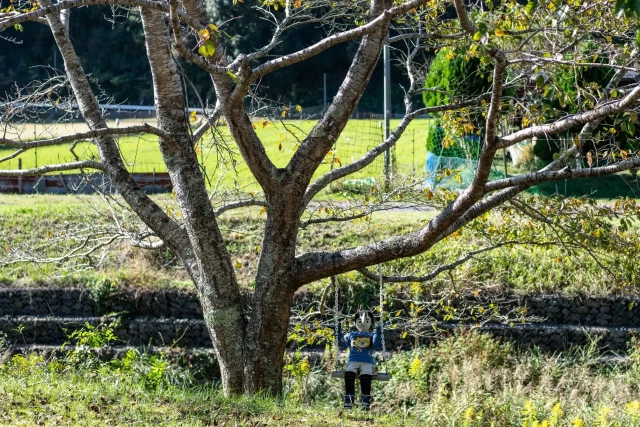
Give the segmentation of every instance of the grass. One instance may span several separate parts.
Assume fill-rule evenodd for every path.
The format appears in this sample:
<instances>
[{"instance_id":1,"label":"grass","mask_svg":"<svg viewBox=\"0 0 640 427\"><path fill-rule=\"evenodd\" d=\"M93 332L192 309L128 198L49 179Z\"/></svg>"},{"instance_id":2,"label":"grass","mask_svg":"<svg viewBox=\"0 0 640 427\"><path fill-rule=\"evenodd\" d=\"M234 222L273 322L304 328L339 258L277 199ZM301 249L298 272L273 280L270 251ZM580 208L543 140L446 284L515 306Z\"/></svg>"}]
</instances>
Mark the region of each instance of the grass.
<instances>
[{"instance_id":1,"label":"grass","mask_svg":"<svg viewBox=\"0 0 640 427\"><path fill-rule=\"evenodd\" d=\"M173 366L161 357L130 352L121 360L102 362L78 350L68 350L65 356L47 360L36 354L6 358L0 368L0 425L63 425L258 426L390 426L427 425L435 427L526 426L620 426L631 427L640 425L640 362L637 344L633 343L629 363L619 365L603 364L594 355L595 345L556 355L545 355L534 349L524 351L481 334L467 333L447 338L432 346L396 355L388 361L386 368L393 376L390 382L373 384L374 405L370 413L340 410L341 381L330 378L323 365L310 366L300 359L298 369L286 369L283 397L276 399L261 395L234 397L224 397L215 383L195 383L189 369Z\"/></svg>"},{"instance_id":2,"label":"grass","mask_svg":"<svg viewBox=\"0 0 640 427\"><path fill-rule=\"evenodd\" d=\"M199 159L208 176L210 186L214 185L221 176L220 187L241 189L245 191L260 191L241 156L226 127L219 127L216 131L218 143L206 142L212 138L203 138L205 142L197 147ZM315 178L325 173L330 169L332 161L337 165L356 160L382 141L383 131L376 119L355 119L350 121L337 143L336 149L316 171ZM313 120L286 120L263 127L258 125L256 131L264 146L267 154L276 167L285 167L297 148L296 142L308 134L317 121ZM166 172L156 137L148 135L117 138L123 158L132 172ZM411 123L397 144L396 157L399 172L405 174L423 170L426 157L425 142L429 119L418 119ZM7 169L18 169L18 159L21 159L23 169L50 164L73 161L73 156L68 150L71 144L63 144L29 151L2 165ZM23 134L31 136L31 127L38 139L87 130L80 123L73 127L27 124ZM380 180L382 176L381 160L350 177L355 179L373 176ZM77 146L76 153L83 159L97 157L97 150L92 144L82 143ZM138 119L121 121L121 127L142 123ZM0 148L0 158L10 154L13 150ZM400 120L391 120L392 129ZM236 162L234 167L231 157Z\"/></svg>"},{"instance_id":3,"label":"grass","mask_svg":"<svg viewBox=\"0 0 640 427\"><path fill-rule=\"evenodd\" d=\"M208 186L213 187L219 181L219 188L236 189L246 192L256 192L261 191L243 160L226 127L217 127L217 144L207 137L197 148L199 159L206 173ZM602 199L640 195L640 185L637 178L628 173L611 176L567 181L565 190L565 180L558 183L544 183L531 189L532 193L549 194L561 194L572 197L587 195ZM326 173L331 167L354 161L382 140L383 131L377 119L352 119L336 144L336 149L316 171L314 178ZM256 130L271 161L278 167L285 167L296 150L296 142L308 134L315 124L316 120L284 120L264 127L258 124ZM397 173L404 175L419 176L423 173L426 159L426 143L430 119L416 119L408 127L396 145L394 155ZM162 172L167 171L157 144L157 138L150 135L117 138L124 159L131 172ZM23 169L75 160L68 150L70 143L29 151L3 164L4 169L17 169L20 158ZM40 139L86 131L86 124L79 122L59 124L26 124L19 130L22 139ZM383 161L381 157L368 167L348 177L354 179L373 177L378 180L383 180ZM76 152L83 158L97 158L97 150L91 143L78 144ZM122 119L120 127L148 123L155 125L155 119ZM516 168L510 165L507 172L511 175L529 172L528 167ZM503 172L501 153L497 154L495 167L498 171ZM10 154L12 150L0 147L0 158ZM399 124L399 119L391 120L392 129ZM115 127L115 123L109 121L109 126Z\"/></svg>"},{"instance_id":4,"label":"grass","mask_svg":"<svg viewBox=\"0 0 640 427\"><path fill-rule=\"evenodd\" d=\"M457 268L451 276L445 274L430 282L418 286L424 292L437 292L451 288L507 290L529 294L560 293L568 295L604 295L637 292L640 288L640 266L632 258L612 257L602 264L583 251L568 256L561 247L509 246L477 257ZM20 263L0 267L0 284L7 286L104 286L107 281L112 287L193 288L189 278L170 253L164 250L149 251L131 247L127 240L114 242L107 252L98 251L90 256L63 263ZM56 258L81 243L88 227L111 227L113 221L109 211L97 196L28 196L0 195L0 261L12 259L22 251ZM311 226L298 234L299 252L353 247L386 237L413 231L426 224L434 212L392 212L375 213L370 222L331 223ZM265 218L258 208L248 208L221 215L219 223L241 284L250 288L255 275ZM403 259L385 264L385 271L403 274L426 272L443 263L450 262L485 243L481 232L465 229L458 235L445 240L426 253L409 259ZM345 285L356 286L367 282L357 273L340 275L340 279ZM123 214L118 218L123 226L137 228L140 222L132 215ZM168 195L153 196L164 207L174 203ZM502 219L496 213L490 220L498 224ZM388 285L388 289L401 288L408 285ZM324 285L316 283L311 288Z\"/></svg>"}]
</instances>

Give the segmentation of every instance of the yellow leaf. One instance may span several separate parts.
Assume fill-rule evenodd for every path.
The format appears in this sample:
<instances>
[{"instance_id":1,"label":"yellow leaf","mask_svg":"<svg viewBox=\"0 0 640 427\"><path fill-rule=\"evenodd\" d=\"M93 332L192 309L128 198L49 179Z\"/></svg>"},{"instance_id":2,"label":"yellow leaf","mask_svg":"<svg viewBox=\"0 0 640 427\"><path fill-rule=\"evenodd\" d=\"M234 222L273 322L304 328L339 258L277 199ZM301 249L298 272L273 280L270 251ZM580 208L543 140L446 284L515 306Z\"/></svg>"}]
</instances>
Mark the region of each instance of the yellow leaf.
<instances>
[{"instance_id":1,"label":"yellow leaf","mask_svg":"<svg viewBox=\"0 0 640 427\"><path fill-rule=\"evenodd\" d=\"M498 37L503 37L505 34L505 32L501 29L495 29L495 35Z\"/></svg>"},{"instance_id":2,"label":"yellow leaf","mask_svg":"<svg viewBox=\"0 0 640 427\"><path fill-rule=\"evenodd\" d=\"M628 152L625 150L621 150L621 155L623 159L627 159L628 155Z\"/></svg>"},{"instance_id":3,"label":"yellow leaf","mask_svg":"<svg viewBox=\"0 0 640 427\"><path fill-rule=\"evenodd\" d=\"M403 331L402 338L403 339L405 339L407 335L408 335L406 331L404 333Z\"/></svg>"},{"instance_id":4,"label":"yellow leaf","mask_svg":"<svg viewBox=\"0 0 640 427\"><path fill-rule=\"evenodd\" d=\"M266 207L262 207L260 211L260 215L261 215L267 212L267 208Z\"/></svg>"},{"instance_id":5,"label":"yellow leaf","mask_svg":"<svg viewBox=\"0 0 640 427\"><path fill-rule=\"evenodd\" d=\"M212 24L208 24L208 27L212 30L217 33L218 31L218 27L216 25Z\"/></svg>"},{"instance_id":6,"label":"yellow leaf","mask_svg":"<svg viewBox=\"0 0 640 427\"><path fill-rule=\"evenodd\" d=\"M284 118L286 117L286 112L287 114L286 110L283 110L281 114L281 117Z\"/></svg>"},{"instance_id":7,"label":"yellow leaf","mask_svg":"<svg viewBox=\"0 0 640 427\"><path fill-rule=\"evenodd\" d=\"M237 269L241 269L243 268L242 264L238 261L235 262L235 266Z\"/></svg>"},{"instance_id":8,"label":"yellow leaf","mask_svg":"<svg viewBox=\"0 0 640 427\"><path fill-rule=\"evenodd\" d=\"M198 33L201 39L202 40L207 41L205 40L209 40L210 36L210 34L209 30L205 28L206 29L200 29Z\"/></svg>"},{"instance_id":9,"label":"yellow leaf","mask_svg":"<svg viewBox=\"0 0 640 427\"><path fill-rule=\"evenodd\" d=\"M300 105L296 105L296 110L298 113L302 112L302 107Z\"/></svg>"}]
</instances>

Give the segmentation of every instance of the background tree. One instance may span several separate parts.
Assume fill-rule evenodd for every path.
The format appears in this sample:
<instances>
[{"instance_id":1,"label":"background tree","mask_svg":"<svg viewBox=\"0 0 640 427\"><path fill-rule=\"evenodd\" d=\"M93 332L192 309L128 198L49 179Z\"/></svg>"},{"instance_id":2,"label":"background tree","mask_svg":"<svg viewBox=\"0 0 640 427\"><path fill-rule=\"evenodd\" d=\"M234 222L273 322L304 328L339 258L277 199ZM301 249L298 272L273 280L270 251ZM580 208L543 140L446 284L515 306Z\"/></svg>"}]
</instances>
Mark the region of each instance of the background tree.
<instances>
[{"instance_id":1,"label":"background tree","mask_svg":"<svg viewBox=\"0 0 640 427\"><path fill-rule=\"evenodd\" d=\"M602 176L640 166L638 153L621 151L614 146L592 145L607 150L608 161L603 165L593 161L604 152L587 151L590 168L572 170L567 161L583 153L586 143L599 137L593 131L601 120L613 116L617 126L627 117L634 119L640 96L640 85L618 86L627 70L638 70L635 43L636 15L620 16L613 1L528 2L525 6L511 0L468 9L463 0L408 0L404 2L299 0L266 1L257 8L274 24L272 35L260 49L235 55L226 46L220 27L211 22L203 3L198 0L149 1L145 0L68 0L54 4L45 0L38 4L17 1L0 15L0 27L7 42L26 20L48 25L64 62L64 73L21 89L2 106L2 121L6 136L29 114L30 102L74 103L91 130L86 133L35 141L3 137L0 142L19 151L90 138L97 150L97 157L77 157L76 161L27 170L0 172L4 176L22 176L77 169L105 173L119 192L118 203L128 205L146 226L138 233L128 232L134 245L152 248L167 246L181 261L196 286L221 369L223 387L227 393L261 390L280 393L290 305L295 291L305 284L354 270L372 276L367 267L436 250L439 242L468 225L479 228L487 213L497 207L525 212L529 218L545 225L568 207L536 207L537 202L516 197L524 190L543 181ZM359 247L296 253L298 231L309 224L363 218L371 213L370 205L390 200L379 188L364 210L354 212L351 208L326 211L320 217L312 199L331 183L364 168L395 143L413 119L423 114L442 112L452 118L469 114L470 108L485 117L483 127L484 143L473 182L461 193L423 191L410 181L391 189L391 196L408 195L438 209L435 215L407 234L385 237ZM98 95L76 52L66 25L75 7L102 4L139 10L157 111L157 126L108 127L98 103ZM280 103L267 104L259 121L252 121L247 112L249 102L265 103L254 90L266 76L315 57L337 45L357 41L358 46L350 68L328 110L307 136L296 135L297 149L286 166L278 169L270 160L254 128L289 113ZM409 78L405 99L405 115L389 137L362 157L314 179L314 173L326 159L366 89L385 43L398 47L404 57L400 63ZM467 96L436 107L414 108L414 100L422 95L426 64L422 51L444 45L462 48L492 67L491 89L480 96ZM615 72L605 88L590 90L591 102L583 103L575 114L548 118L536 104L506 96L505 89L523 85L541 70L550 72L566 66L611 68ZM194 147L201 139L224 148L211 128L221 118L264 194L214 206L206 185ZM254 288L245 299L216 218L224 212L247 205L264 205L266 217ZM174 187L176 209L169 212L139 189L125 168L114 135L154 134ZM581 125L580 134L559 158L539 171L487 182L496 152L526 139L562 132ZM201 69L211 81L215 95L194 130L183 91L184 76L175 59L179 55ZM295 52L274 53L282 34L297 27L322 25L327 36ZM609 53L608 64L594 62L580 55L579 43L592 37L594 31L606 39L598 48ZM474 254L427 274L383 278L389 281L424 281L463 262ZM499 120L526 116L528 126L512 133L498 134ZM571 224L589 232L574 203L569 205ZM458 20L442 20L449 6L455 7ZM526 225L513 223L515 244ZM620 212L634 212L634 202L624 202ZM531 89L544 91L544 79ZM495 249L505 242L495 242L483 250ZM284 132L295 133L284 123Z\"/></svg>"}]
</instances>

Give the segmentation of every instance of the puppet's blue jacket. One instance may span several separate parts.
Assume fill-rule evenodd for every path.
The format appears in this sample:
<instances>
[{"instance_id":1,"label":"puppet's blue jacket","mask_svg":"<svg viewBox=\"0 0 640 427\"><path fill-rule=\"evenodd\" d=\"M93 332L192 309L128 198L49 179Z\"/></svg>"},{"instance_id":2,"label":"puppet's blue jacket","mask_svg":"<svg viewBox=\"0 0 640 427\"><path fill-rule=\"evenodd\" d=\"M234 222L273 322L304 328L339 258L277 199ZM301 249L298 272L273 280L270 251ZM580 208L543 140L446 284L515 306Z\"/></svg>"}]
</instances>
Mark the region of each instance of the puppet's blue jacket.
<instances>
[{"instance_id":1,"label":"puppet's blue jacket","mask_svg":"<svg viewBox=\"0 0 640 427\"><path fill-rule=\"evenodd\" d=\"M369 332L362 332L358 331L349 333L344 336L340 330L337 331L338 341L342 349L350 348L348 362L358 362L375 364L375 360L373 356L373 350L382 350L382 343L380 326L375 329L375 333Z\"/></svg>"}]
</instances>

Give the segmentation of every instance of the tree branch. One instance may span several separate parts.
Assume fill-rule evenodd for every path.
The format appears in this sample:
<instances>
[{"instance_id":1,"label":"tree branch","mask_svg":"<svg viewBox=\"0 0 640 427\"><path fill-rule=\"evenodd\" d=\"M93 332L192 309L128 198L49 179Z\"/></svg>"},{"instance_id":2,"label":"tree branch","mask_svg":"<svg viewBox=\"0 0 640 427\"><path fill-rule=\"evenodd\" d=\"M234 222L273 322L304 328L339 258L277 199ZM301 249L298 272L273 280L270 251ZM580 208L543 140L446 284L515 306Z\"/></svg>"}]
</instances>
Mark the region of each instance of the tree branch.
<instances>
[{"instance_id":1,"label":"tree branch","mask_svg":"<svg viewBox=\"0 0 640 427\"><path fill-rule=\"evenodd\" d=\"M185 266L191 272L197 269L197 265L191 260L193 254L186 233L154 202L141 190L128 172L123 162L117 145L110 135L96 137L96 143L105 171L113 185L146 225L165 241L184 260ZM68 0L51 7L50 0L41 0L42 9L24 14L37 13L46 14L51 30L64 62L64 69L76 98L80 112L91 130L108 129L97 100L93 93L85 72L59 16L60 10L78 6L93 4L103 4L93 0ZM145 0L142 4L152 7L161 3L149 2ZM0 27L4 28L5 21Z\"/></svg>"},{"instance_id":2,"label":"tree branch","mask_svg":"<svg viewBox=\"0 0 640 427\"><path fill-rule=\"evenodd\" d=\"M311 46L294 53L283 56L267 62L253 69L251 73L253 81L265 75L282 68L311 58L336 45L363 37L376 31L380 28L388 26L390 20L399 16L427 2L427 0L411 0L403 4L382 12L381 14L364 25L330 36Z\"/></svg>"},{"instance_id":3,"label":"tree branch","mask_svg":"<svg viewBox=\"0 0 640 427\"><path fill-rule=\"evenodd\" d=\"M81 161L77 162L74 162L63 164L48 165L30 169L18 170L0 170L0 176L9 177L16 177L37 176L52 172L56 172L80 169L95 169L103 171L106 171L106 167L103 163L94 161Z\"/></svg>"},{"instance_id":4,"label":"tree branch","mask_svg":"<svg viewBox=\"0 0 640 427\"><path fill-rule=\"evenodd\" d=\"M389 283L418 282L424 282L432 280L444 272L453 270L476 256L508 245L536 245L549 246L558 244L558 242L537 242L533 241L529 242L511 241L507 241L491 246L468 252L467 254L451 263L439 266L429 273L421 276L410 275L402 276L382 276L382 281ZM379 281L381 276L375 273L366 268L357 271L371 280Z\"/></svg>"},{"instance_id":5,"label":"tree branch","mask_svg":"<svg viewBox=\"0 0 640 427\"><path fill-rule=\"evenodd\" d=\"M173 35L174 45L177 51L187 60L198 66L208 73L222 75L226 75L228 71L227 68L219 66L213 63L209 62L204 58L195 54L185 46L182 40L182 34L180 26L180 16L177 9L178 4L177 0L170 0L170 19L169 21L173 30Z\"/></svg>"},{"instance_id":6,"label":"tree branch","mask_svg":"<svg viewBox=\"0 0 640 427\"><path fill-rule=\"evenodd\" d=\"M394 145L400 138L412 120L424 114L429 114L463 108L473 105L478 104L483 100L489 98L489 94L484 94L471 100L450 104L422 108L406 114L398 125L387 139L372 149L359 159L344 166L334 169L317 179L307 190L304 197L303 208L306 207L316 194L331 183L346 176L350 175L362 169L372 163L376 158Z\"/></svg>"},{"instance_id":7,"label":"tree branch","mask_svg":"<svg viewBox=\"0 0 640 427\"><path fill-rule=\"evenodd\" d=\"M498 180L490 182L485 185L485 192L491 192L502 189L515 186L523 186L530 187L542 182L568 179L587 178L594 178L613 174L635 168L640 167L640 158L635 158L626 160L611 165L587 169L573 170L567 167L557 171L540 171L529 174Z\"/></svg>"},{"instance_id":8,"label":"tree branch","mask_svg":"<svg viewBox=\"0 0 640 427\"><path fill-rule=\"evenodd\" d=\"M5 138L0 138L0 144L14 148L18 148L26 150L33 148L57 145L69 142L73 142L106 136L121 135L126 135L144 133L153 134L165 139L169 137L168 133L147 124L120 128L107 128L97 129L86 132L73 134L55 138L38 140L26 142L9 140Z\"/></svg>"},{"instance_id":9,"label":"tree branch","mask_svg":"<svg viewBox=\"0 0 640 427\"><path fill-rule=\"evenodd\" d=\"M0 32L15 25L27 21L32 21L52 13L58 14L63 10L84 6L101 5L133 6L149 8L162 11L168 14L170 11L170 7L168 3L151 0L66 0L52 5L48 4L35 11L24 13L4 20L0 20ZM183 12L179 12L179 16L181 20L197 30L202 29L203 25L198 20Z\"/></svg>"},{"instance_id":10,"label":"tree branch","mask_svg":"<svg viewBox=\"0 0 640 427\"><path fill-rule=\"evenodd\" d=\"M254 81L263 76L277 70L308 59L319 54L336 45L362 37L372 33L377 30L380 26L388 24L390 17L388 13L383 13L375 19L362 26L330 36L311 46L294 53L277 58L267 62L253 69L251 73L252 79Z\"/></svg>"},{"instance_id":11,"label":"tree branch","mask_svg":"<svg viewBox=\"0 0 640 427\"><path fill-rule=\"evenodd\" d=\"M496 146L499 148L505 148L530 138L559 133L579 125L597 121L608 116L623 112L637 105L640 98L640 87L636 87L626 96L618 101L608 103L587 112L576 114L549 124L526 128L501 138Z\"/></svg>"},{"instance_id":12,"label":"tree branch","mask_svg":"<svg viewBox=\"0 0 640 427\"><path fill-rule=\"evenodd\" d=\"M215 211L216 217L230 210L246 207L253 206L259 206L266 207L267 205L266 201L256 200L246 200L242 201L239 201L227 204L219 208Z\"/></svg>"},{"instance_id":13,"label":"tree branch","mask_svg":"<svg viewBox=\"0 0 640 427\"><path fill-rule=\"evenodd\" d=\"M460 24L463 30L465 30L469 35L473 36L478 30L476 26L470 18L466 9L465 0L454 0L453 2L457 13Z\"/></svg>"}]
</instances>

